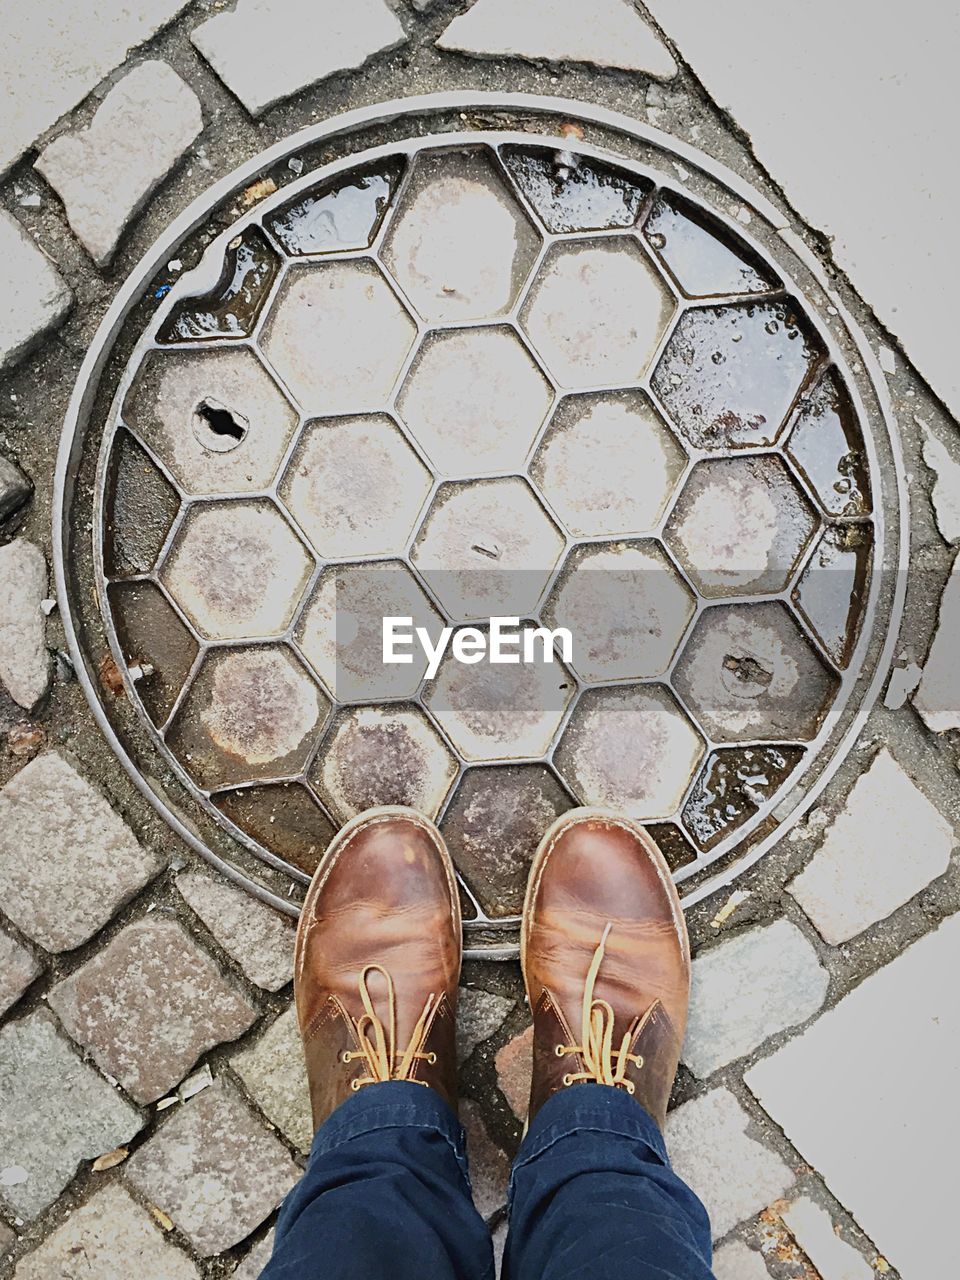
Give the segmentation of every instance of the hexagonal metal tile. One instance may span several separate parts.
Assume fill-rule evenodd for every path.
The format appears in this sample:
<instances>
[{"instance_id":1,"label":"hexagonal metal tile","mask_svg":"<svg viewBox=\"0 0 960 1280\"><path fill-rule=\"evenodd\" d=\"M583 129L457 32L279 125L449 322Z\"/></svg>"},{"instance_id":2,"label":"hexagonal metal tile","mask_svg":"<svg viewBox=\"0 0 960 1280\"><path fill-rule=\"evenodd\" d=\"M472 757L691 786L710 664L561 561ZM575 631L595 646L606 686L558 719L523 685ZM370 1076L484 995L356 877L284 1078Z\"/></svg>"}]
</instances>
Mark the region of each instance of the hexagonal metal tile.
<instances>
[{"instance_id":1,"label":"hexagonal metal tile","mask_svg":"<svg viewBox=\"0 0 960 1280\"><path fill-rule=\"evenodd\" d=\"M386 407L397 378L416 337L417 327L373 261L329 262L293 267L287 274L265 324L261 345L269 360L307 415L359 413Z\"/></svg>"},{"instance_id":2,"label":"hexagonal metal tile","mask_svg":"<svg viewBox=\"0 0 960 1280\"><path fill-rule=\"evenodd\" d=\"M122 417L169 469L185 492L192 495L229 495L263 490L272 482L297 424L297 415L257 356L248 349L156 352L148 356L123 402Z\"/></svg>"},{"instance_id":3,"label":"hexagonal metal tile","mask_svg":"<svg viewBox=\"0 0 960 1280\"><path fill-rule=\"evenodd\" d=\"M384 805L406 805L435 817L457 773L457 761L418 706L409 705L355 707L338 714L310 775L323 801L342 822L367 808Z\"/></svg>"},{"instance_id":4,"label":"hexagonal metal tile","mask_svg":"<svg viewBox=\"0 0 960 1280\"><path fill-rule=\"evenodd\" d=\"M462 778L440 826L455 865L491 920L518 915L522 910L529 869L538 844L553 822L575 803L553 774L542 765L469 767Z\"/></svg>"},{"instance_id":5,"label":"hexagonal metal tile","mask_svg":"<svg viewBox=\"0 0 960 1280\"><path fill-rule=\"evenodd\" d=\"M592 544L578 547L571 554L542 614L550 628L565 627L573 637L572 667L584 681L595 682L647 678L664 674L695 611L696 600L657 541L646 541Z\"/></svg>"},{"instance_id":6,"label":"hexagonal metal tile","mask_svg":"<svg viewBox=\"0 0 960 1280\"><path fill-rule=\"evenodd\" d=\"M685 294L691 297L701 297L762 293L776 287L780 283L775 274L763 266L745 246L736 242L702 209L676 193L662 193L656 200L644 225L644 236Z\"/></svg>"},{"instance_id":7,"label":"hexagonal metal tile","mask_svg":"<svg viewBox=\"0 0 960 1280\"><path fill-rule=\"evenodd\" d=\"M402 554L432 483L431 476L391 419L382 415L321 420L307 425L280 485L281 497L308 540L321 557L337 559L361 556L386 556Z\"/></svg>"},{"instance_id":8,"label":"hexagonal metal tile","mask_svg":"<svg viewBox=\"0 0 960 1280\"><path fill-rule=\"evenodd\" d=\"M453 621L529 615L535 608L564 547L564 539L524 481L514 478L444 485L439 489L413 547L411 558Z\"/></svg>"},{"instance_id":9,"label":"hexagonal metal tile","mask_svg":"<svg viewBox=\"0 0 960 1280\"><path fill-rule=\"evenodd\" d=\"M555 763L560 773L584 803L612 808L644 821L668 817L676 812L705 750L704 742L665 685L648 685L590 690L582 695L557 749Z\"/></svg>"},{"instance_id":10,"label":"hexagonal metal tile","mask_svg":"<svg viewBox=\"0 0 960 1280\"><path fill-rule=\"evenodd\" d=\"M511 308L540 248L540 237L508 191L500 173L485 154L471 150L419 157L389 227L383 249L383 260L420 315L429 322L481 320L503 315Z\"/></svg>"},{"instance_id":11,"label":"hexagonal metal tile","mask_svg":"<svg viewBox=\"0 0 960 1280\"><path fill-rule=\"evenodd\" d=\"M610 393L567 397L560 402L531 465L531 476L555 513L574 536L626 536L649 533L657 526L688 460L676 438L644 395L638 392Z\"/></svg>"},{"instance_id":12,"label":"hexagonal metal tile","mask_svg":"<svg viewBox=\"0 0 960 1280\"><path fill-rule=\"evenodd\" d=\"M275 506L266 502L225 502L199 505L190 511L161 570L161 581L204 638L215 640L238 640L279 636L287 629L314 567L313 561Z\"/></svg>"},{"instance_id":13,"label":"hexagonal metal tile","mask_svg":"<svg viewBox=\"0 0 960 1280\"><path fill-rule=\"evenodd\" d=\"M651 384L684 438L695 447L709 451L774 445L802 384L821 355L820 346L801 321L793 302L743 302L688 310L682 316L654 372Z\"/></svg>"},{"instance_id":14,"label":"hexagonal metal tile","mask_svg":"<svg viewBox=\"0 0 960 1280\"><path fill-rule=\"evenodd\" d=\"M304 767L311 748L321 732L329 710L329 703L286 645L221 649L209 652L179 708L167 737L171 747L200 787L212 790L252 781L296 776Z\"/></svg>"},{"instance_id":15,"label":"hexagonal metal tile","mask_svg":"<svg viewBox=\"0 0 960 1280\"><path fill-rule=\"evenodd\" d=\"M415 695L427 668L427 655L420 644L403 647L404 660L393 665L383 662L383 618L392 617L410 619L409 626L423 628L436 646L444 622L408 569L401 562L389 561L331 567L322 573L297 626L295 638L300 649L339 704L377 699L409 699Z\"/></svg>"},{"instance_id":16,"label":"hexagonal metal tile","mask_svg":"<svg viewBox=\"0 0 960 1280\"><path fill-rule=\"evenodd\" d=\"M441 475L456 478L520 469L553 401L553 391L512 327L498 326L434 332L427 337L404 383L397 405L398 413Z\"/></svg>"},{"instance_id":17,"label":"hexagonal metal tile","mask_svg":"<svg viewBox=\"0 0 960 1280\"><path fill-rule=\"evenodd\" d=\"M445 658L434 681L425 688L424 701L464 759L478 761L537 759L545 754L575 692L575 683L560 661L498 665L486 660L469 665L458 661L450 654Z\"/></svg>"},{"instance_id":18,"label":"hexagonal metal tile","mask_svg":"<svg viewBox=\"0 0 960 1280\"><path fill-rule=\"evenodd\" d=\"M796 485L781 459L773 454L739 458L705 460L694 467L668 523L664 538L703 596L714 597L753 594L774 594L787 587L802 553L819 527L818 515Z\"/></svg>"},{"instance_id":19,"label":"hexagonal metal tile","mask_svg":"<svg viewBox=\"0 0 960 1280\"><path fill-rule=\"evenodd\" d=\"M547 253L521 315L521 324L552 375L563 388L584 389L618 383L634 383L643 376L674 311L674 302L664 283L633 236L557 244Z\"/></svg>"},{"instance_id":20,"label":"hexagonal metal tile","mask_svg":"<svg viewBox=\"0 0 960 1280\"><path fill-rule=\"evenodd\" d=\"M703 728L717 742L760 740L809 740L815 736L836 692L837 676L825 666L801 631L786 606L776 601L764 603L710 607L700 615L674 674L674 687Z\"/></svg>"}]
</instances>

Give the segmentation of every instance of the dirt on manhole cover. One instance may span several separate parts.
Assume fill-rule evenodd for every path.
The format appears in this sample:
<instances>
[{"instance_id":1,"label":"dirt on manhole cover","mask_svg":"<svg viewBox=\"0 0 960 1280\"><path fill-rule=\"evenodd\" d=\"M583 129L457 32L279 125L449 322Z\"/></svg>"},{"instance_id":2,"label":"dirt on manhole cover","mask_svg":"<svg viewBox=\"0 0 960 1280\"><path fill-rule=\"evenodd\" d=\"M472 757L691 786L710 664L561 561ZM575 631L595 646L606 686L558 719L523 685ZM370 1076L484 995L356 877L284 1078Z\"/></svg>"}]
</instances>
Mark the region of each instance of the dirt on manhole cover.
<instances>
[{"instance_id":1,"label":"dirt on manhole cover","mask_svg":"<svg viewBox=\"0 0 960 1280\"><path fill-rule=\"evenodd\" d=\"M294 167L281 154L223 184L176 226L129 281L94 345L64 438L61 566L78 669L104 728L144 791L196 848L290 910L334 829L368 804L409 803L439 818L460 873L469 943L491 955L512 946L528 863L542 830L572 804L612 806L650 823L689 902L758 857L827 777L871 700L896 601L899 524L897 459L853 329L766 219L766 206L699 157L673 155L659 138L585 108L574 132L543 103L497 114L498 128L465 131L462 116L438 101L414 114L366 113L365 126L299 137ZM567 663L491 667L444 660L429 679L426 659L383 665L382 616L409 616L428 633L501 614L572 632L575 650ZM279 189L248 212L235 193L265 173ZM175 257L191 268L176 277L164 265Z\"/></svg>"}]
</instances>

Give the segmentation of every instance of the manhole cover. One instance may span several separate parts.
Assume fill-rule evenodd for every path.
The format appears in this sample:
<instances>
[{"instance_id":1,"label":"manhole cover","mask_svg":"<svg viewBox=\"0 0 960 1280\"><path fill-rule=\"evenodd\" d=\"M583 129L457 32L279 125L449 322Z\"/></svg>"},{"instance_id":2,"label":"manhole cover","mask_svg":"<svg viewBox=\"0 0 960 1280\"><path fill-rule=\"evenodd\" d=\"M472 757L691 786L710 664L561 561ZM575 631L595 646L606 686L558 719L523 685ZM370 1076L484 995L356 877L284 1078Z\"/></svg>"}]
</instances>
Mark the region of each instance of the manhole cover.
<instances>
[{"instance_id":1,"label":"manhole cover","mask_svg":"<svg viewBox=\"0 0 960 1280\"><path fill-rule=\"evenodd\" d=\"M529 858L543 828L573 803L613 805L651 823L689 902L757 858L825 781L873 696L895 610L900 536L897 456L855 332L808 265L787 246L763 200L701 157L629 122L582 106L467 98L370 111L283 144L190 209L128 282L100 331L80 381L62 447L59 579L78 670L103 728L136 782L194 847L290 912L335 827L371 803L410 803L439 817L462 877L468 942L481 953L504 954L512 947ZM388 613L437 629L500 614L571 631L577 642L570 663L492 667L445 660L429 680L423 662L384 667L379 622Z\"/></svg>"}]
</instances>

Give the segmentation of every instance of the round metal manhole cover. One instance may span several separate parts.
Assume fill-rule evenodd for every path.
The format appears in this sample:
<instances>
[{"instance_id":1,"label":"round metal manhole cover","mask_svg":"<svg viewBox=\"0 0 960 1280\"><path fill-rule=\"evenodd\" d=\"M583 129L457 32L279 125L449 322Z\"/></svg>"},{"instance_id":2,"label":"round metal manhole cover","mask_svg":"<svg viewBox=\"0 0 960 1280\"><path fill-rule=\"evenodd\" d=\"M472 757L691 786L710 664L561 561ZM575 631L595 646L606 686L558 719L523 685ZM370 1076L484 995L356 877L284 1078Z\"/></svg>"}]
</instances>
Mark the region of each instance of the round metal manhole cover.
<instances>
[{"instance_id":1,"label":"round metal manhole cover","mask_svg":"<svg viewBox=\"0 0 960 1280\"><path fill-rule=\"evenodd\" d=\"M291 912L335 827L369 804L409 803L439 818L461 876L468 941L478 953L505 954L513 943L529 859L543 829L572 804L609 805L650 823L689 902L755 860L825 781L873 697L898 600L899 462L857 334L810 267L787 246L764 201L689 149L599 110L515 99L498 106L471 97L366 112L280 146L190 209L129 280L97 337L77 389L60 456L60 578L78 672L110 741L142 789L196 849ZM448 653L431 679L419 649L406 666L382 663L383 616L409 617L430 635L499 614L573 635L568 663L465 664Z\"/></svg>"}]
</instances>

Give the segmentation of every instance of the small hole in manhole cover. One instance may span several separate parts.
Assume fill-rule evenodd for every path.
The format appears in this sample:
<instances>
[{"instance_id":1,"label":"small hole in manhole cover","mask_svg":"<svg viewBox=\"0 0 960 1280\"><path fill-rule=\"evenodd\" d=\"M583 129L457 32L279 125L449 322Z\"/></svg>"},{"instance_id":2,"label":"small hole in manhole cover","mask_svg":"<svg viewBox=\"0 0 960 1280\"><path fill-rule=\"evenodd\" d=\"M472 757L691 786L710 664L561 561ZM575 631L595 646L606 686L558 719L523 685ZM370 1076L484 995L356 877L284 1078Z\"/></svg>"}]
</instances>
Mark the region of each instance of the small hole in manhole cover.
<instances>
[{"instance_id":1,"label":"small hole in manhole cover","mask_svg":"<svg viewBox=\"0 0 960 1280\"><path fill-rule=\"evenodd\" d=\"M245 419L214 399L204 399L198 404L193 417L195 435L203 446L216 452L228 452L236 448L245 438L249 425Z\"/></svg>"},{"instance_id":2,"label":"small hole in manhole cover","mask_svg":"<svg viewBox=\"0 0 960 1280\"><path fill-rule=\"evenodd\" d=\"M123 349L132 352L119 373L102 357L99 396L86 395L68 428L72 475L61 514L81 673L111 654L126 696L100 700L95 679L85 683L114 749L127 754L145 793L196 846L291 911L335 828L375 804L409 803L437 819L457 866L469 944L500 955L515 942L524 881L539 836L567 807L586 803L624 811L651 826L688 903L751 864L840 760L868 709L897 605L898 459L856 335L772 226L702 160L637 127L628 136L594 123L584 107L582 142L541 104L520 122L498 108L494 128L466 133L452 104L338 139L334 164L320 128L299 172L273 166L281 188L238 219L231 195L211 201L208 221L158 247L157 262L179 257L200 267L174 284ZM481 658L495 640L491 617L512 618L555 658L496 666ZM385 617L408 618L422 641L394 666L382 661ZM156 299L164 279L132 281L133 302Z\"/></svg>"}]
</instances>

